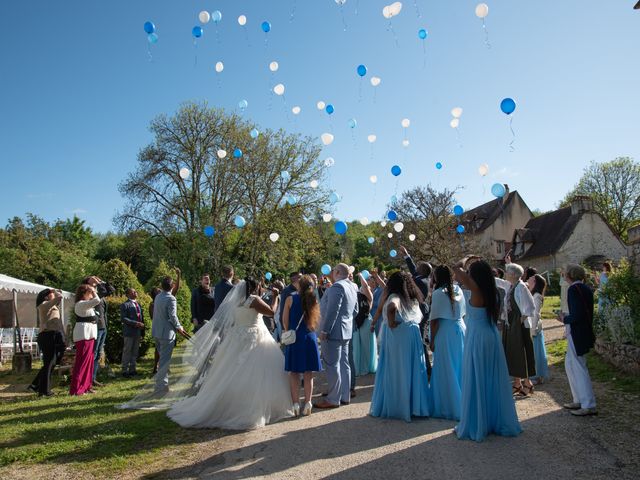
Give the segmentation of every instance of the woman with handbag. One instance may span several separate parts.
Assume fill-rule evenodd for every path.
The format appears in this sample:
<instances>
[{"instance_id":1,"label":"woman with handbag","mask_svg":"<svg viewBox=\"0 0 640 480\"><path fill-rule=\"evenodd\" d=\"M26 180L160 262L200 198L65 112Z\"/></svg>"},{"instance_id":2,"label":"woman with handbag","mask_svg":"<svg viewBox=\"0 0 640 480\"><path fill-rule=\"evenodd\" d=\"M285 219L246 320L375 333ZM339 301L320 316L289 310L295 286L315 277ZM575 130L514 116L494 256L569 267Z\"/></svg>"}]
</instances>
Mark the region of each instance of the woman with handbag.
<instances>
[{"instance_id":1,"label":"woman with handbag","mask_svg":"<svg viewBox=\"0 0 640 480\"><path fill-rule=\"evenodd\" d=\"M304 275L299 282L297 292L293 293L285 302L282 320L284 331L281 342L286 345L285 350L285 371L289 372L291 395L296 417L300 414L299 392L300 380L300 374L303 374L304 384L304 402L303 415L310 415L312 409L311 398L313 390L313 372L318 372L322 370L316 332L320 314L319 304L314 290L315 284L312 278L308 275Z\"/></svg>"}]
</instances>

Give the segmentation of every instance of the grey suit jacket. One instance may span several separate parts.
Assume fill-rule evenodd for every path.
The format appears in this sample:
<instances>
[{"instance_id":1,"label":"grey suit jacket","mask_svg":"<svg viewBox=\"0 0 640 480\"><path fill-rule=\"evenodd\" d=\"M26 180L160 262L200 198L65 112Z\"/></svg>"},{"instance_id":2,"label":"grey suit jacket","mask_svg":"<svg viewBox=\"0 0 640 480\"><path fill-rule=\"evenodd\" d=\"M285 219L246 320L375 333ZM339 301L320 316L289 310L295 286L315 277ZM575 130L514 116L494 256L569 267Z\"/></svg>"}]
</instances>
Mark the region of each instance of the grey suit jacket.
<instances>
[{"instance_id":1,"label":"grey suit jacket","mask_svg":"<svg viewBox=\"0 0 640 480\"><path fill-rule=\"evenodd\" d=\"M357 291L356 285L346 279L334 283L325 293L322 298L320 307L321 311L321 321L319 329L320 332L326 332L329 340L347 340L351 339L353 330L353 319L358 312Z\"/></svg>"},{"instance_id":2,"label":"grey suit jacket","mask_svg":"<svg viewBox=\"0 0 640 480\"><path fill-rule=\"evenodd\" d=\"M154 301L154 305L152 325L152 338L168 340L173 341L176 337L176 330L182 327L177 316L177 302L175 297L169 292L163 291L157 295Z\"/></svg>"}]
</instances>

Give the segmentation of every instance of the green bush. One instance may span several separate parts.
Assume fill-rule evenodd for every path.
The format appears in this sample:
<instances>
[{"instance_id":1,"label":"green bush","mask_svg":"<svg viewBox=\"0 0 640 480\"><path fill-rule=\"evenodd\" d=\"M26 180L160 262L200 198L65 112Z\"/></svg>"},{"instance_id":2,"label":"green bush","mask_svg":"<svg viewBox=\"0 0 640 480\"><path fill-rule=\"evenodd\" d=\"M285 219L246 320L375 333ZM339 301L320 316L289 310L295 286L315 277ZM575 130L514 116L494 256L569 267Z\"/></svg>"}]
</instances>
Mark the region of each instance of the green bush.
<instances>
[{"instance_id":1,"label":"green bush","mask_svg":"<svg viewBox=\"0 0 640 480\"><path fill-rule=\"evenodd\" d=\"M608 282L602 293L602 300L603 306L609 307L603 309L602 315L606 330L610 333L614 325L609 325L609 321L613 319L607 319L606 309L614 313L617 307L627 307L630 314L633 325L626 341L636 344L640 344L640 278L635 273L631 264L624 259L620 263L618 269L609 276Z\"/></svg>"},{"instance_id":2,"label":"green bush","mask_svg":"<svg viewBox=\"0 0 640 480\"><path fill-rule=\"evenodd\" d=\"M177 303L177 311L178 317L184 329L188 332L192 331L193 325L191 322L191 311L190 307L191 297L191 291L185 280L183 278L181 281L180 287L176 295ZM170 268L165 261L161 261L154 271L150 279L145 286L147 294L155 287L160 287L161 282L164 277L169 276L176 280L176 272Z\"/></svg>"}]
</instances>

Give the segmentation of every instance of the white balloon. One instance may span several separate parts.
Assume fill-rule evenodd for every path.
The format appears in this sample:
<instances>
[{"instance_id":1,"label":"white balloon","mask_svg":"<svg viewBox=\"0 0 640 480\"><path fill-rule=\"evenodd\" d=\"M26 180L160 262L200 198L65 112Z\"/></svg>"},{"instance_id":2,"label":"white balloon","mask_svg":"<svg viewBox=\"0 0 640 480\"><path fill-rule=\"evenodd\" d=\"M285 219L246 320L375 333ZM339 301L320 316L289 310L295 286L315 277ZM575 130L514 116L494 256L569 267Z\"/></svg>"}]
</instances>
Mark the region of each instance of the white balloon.
<instances>
[{"instance_id":1,"label":"white balloon","mask_svg":"<svg viewBox=\"0 0 640 480\"><path fill-rule=\"evenodd\" d=\"M215 66L215 69L217 73L220 73L224 70L224 66L223 62L219 61L218 61Z\"/></svg>"},{"instance_id":2,"label":"white balloon","mask_svg":"<svg viewBox=\"0 0 640 480\"><path fill-rule=\"evenodd\" d=\"M323 101L318 101L316 105L318 110L324 110L326 106L325 102Z\"/></svg>"},{"instance_id":3,"label":"white balloon","mask_svg":"<svg viewBox=\"0 0 640 480\"><path fill-rule=\"evenodd\" d=\"M245 15L241 15L238 17L238 21L239 25L243 26L246 25L247 21L247 17Z\"/></svg>"},{"instance_id":4,"label":"white balloon","mask_svg":"<svg viewBox=\"0 0 640 480\"><path fill-rule=\"evenodd\" d=\"M326 167L330 167L334 166L335 162L334 158L330 157L324 160L326 161L324 163Z\"/></svg>"},{"instance_id":5,"label":"white balloon","mask_svg":"<svg viewBox=\"0 0 640 480\"><path fill-rule=\"evenodd\" d=\"M409 240L413 242L414 240L415 242L416 236L414 234L410 234L409 236Z\"/></svg>"},{"instance_id":6,"label":"white balloon","mask_svg":"<svg viewBox=\"0 0 640 480\"><path fill-rule=\"evenodd\" d=\"M309 185L310 185L310 187L314 189L318 188L319 184L320 183L316 180L312 180Z\"/></svg>"},{"instance_id":7,"label":"white balloon","mask_svg":"<svg viewBox=\"0 0 640 480\"><path fill-rule=\"evenodd\" d=\"M482 164L478 169L478 171L481 176L485 176L487 175L489 171L489 167L488 164Z\"/></svg>"},{"instance_id":8,"label":"white balloon","mask_svg":"<svg viewBox=\"0 0 640 480\"><path fill-rule=\"evenodd\" d=\"M329 213L324 213L322 217L323 221L326 223L330 222L332 218L332 215Z\"/></svg>"},{"instance_id":9,"label":"white balloon","mask_svg":"<svg viewBox=\"0 0 640 480\"><path fill-rule=\"evenodd\" d=\"M410 124L410 120L407 118L406 118L401 121L402 128L409 128Z\"/></svg>"},{"instance_id":10,"label":"white balloon","mask_svg":"<svg viewBox=\"0 0 640 480\"><path fill-rule=\"evenodd\" d=\"M401 222L396 222L393 227L395 231L399 233L400 232L404 229L404 224Z\"/></svg>"},{"instance_id":11,"label":"white balloon","mask_svg":"<svg viewBox=\"0 0 640 480\"><path fill-rule=\"evenodd\" d=\"M458 128L459 124L459 119L457 118L455 118L451 120L450 124L451 128Z\"/></svg>"},{"instance_id":12,"label":"white balloon","mask_svg":"<svg viewBox=\"0 0 640 480\"><path fill-rule=\"evenodd\" d=\"M405 139L402 143L403 147L408 147L410 143L409 140Z\"/></svg>"},{"instance_id":13,"label":"white balloon","mask_svg":"<svg viewBox=\"0 0 640 480\"><path fill-rule=\"evenodd\" d=\"M484 18L488 15L489 11L489 6L485 3L481 3L476 6L475 13L478 18Z\"/></svg>"},{"instance_id":14,"label":"white balloon","mask_svg":"<svg viewBox=\"0 0 640 480\"><path fill-rule=\"evenodd\" d=\"M360 220L361 225L366 226L370 224L370 220L366 217L362 217Z\"/></svg>"},{"instance_id":15,"label":"white balloon","mask_svg":"<svg viewBox=\"0 0 640 480\"><path fill-rule=\"evenodd\" d=\"M385 221L381 221L380 223L381 227L385 227L387 224L387 222Z\"/></svg>"},{"instance_id":16,"label":"white balloon","mask_svg":"<svg viewBox=\"0 0 640 480\"><path fill-rule=\"evenodd\" d=\"M277 61L273 61L269 64L269 68L271 72L275 72L279 69L279 65Z\"/></svg>"},{"instance_id":17,"label":"white balloon","mask_svg":"<svg viewBox=\"0 0 640 480\"><path fill-rule=\"evenodd\" d=\"M334 141L334 137L332 134L328 133L323 133L321 136L322 143L326 146L330 145Z\"/></svg>"},{"instance_id":18,"label":"white balloon","mask_svg":"<svg viewBox=\"0 0 640 480\"><path fill-rule=\"evenodd\" d=\"M376 184L378 180L378 179L377 175L371 175L369 178L369 179L372 184Z\"/></svg>"},{"instance_id":19,"label":"white balloon","mask_svg":"<svg viewBox=\"0 0 640 480\"><path fill-rule=\"evenodd\" d=\"M384 18L388 19L392 18L393 15L391 11L391 7L389 6L385 6L382 11L382 16L383 14Z\"/></svg>"},{"instance_id":20,"label":"white balloon","mask_svg":"<svg viewBox=\"0 0 640 480\"><path fill-rule=\"evenodd\" d=\"M463 110L461 107L456 107L451 110L451 115L455 118L460 118L462 114Z\"/></svg>"},{"instance_id":21,"label":"white balloon","mask_svg":"<svg viewBox=\"0 0 640 480\"><path fill-rule=\"evenodd\" d=\"M276 242L279 240L280 236L279 234L274 232L269 235L269 239L273 242L275 243Z\"/></svg>"},{"instance_id":22,"label":"white balloon","mask_svg":"<svg viewBox=\"0 0 640 480\"><path fill-rule=\"evenodd\" d=\"M346 0L335 0L335 3L341 6L345 4L348 1Z\"/></svg>"},{"instance_id":23,"label":"white balloon","mask_svg":"<svg viewBox=\"0 0 640 480\"><path fill-rule=\"evenodd\" d=\"M294 115L298 115L301 111L301 107L297 106L295 106L292 108L292 112Z\"/></svg>"},{"instance_id":24,"label":"white balloon","mask_svg":"<svg viewBox=\"0 0 640 480\"><path fill-rule=\"evenodd\" d=\"M277 84L273 89L274 93L279 96L283 95L285 91L285 86L282 84Z\"/></svg>"},{"instance_id":25,"label":"white balloon","mask_svg":"<svg viewBox=\"0 0 640 480\"><path fill-rule=\"evenodd\" d=\"M393 238L393 233L390 232L387 234L388 238Z\"/></svg>"},{"instance_id":26,"label":"white balloon","mask_svg":"<svg viewBox=\"0 0 640 480\"><path fill-rule=\"evenodd\" d=\"M221 149L220 148L217 152L217 154L220 159L224 159L227 155L227 152L225 150Z\"/></svg>"},{"instance_id":27,"label":"white balloon","mask_svg":"<svg viewBox=\"0 0 640 480\"><path fill-rule=\"evenodd\" d=\"M377 136L373 134L369 134L371 135L368 135L367 139L369 143L373 143L377 140Z\"/></svg>"},{"instance_id":28,"label":"white balloon","mask_svg":"<svg viewBox=\"0 0 640 480\"><path fill-rule=\"evenodd\" d=\"M371 85L375 87L379 85L381 82L381 81L380 77L375 76L373 77L372 77L370 81Z\"/></svg>"},{"instance_id":29,"label":"white balloon","mask_svg":"<svg viewBox=\"0 0 640 480\"><path fill-rule=\"evenodd\" d=\"M180 169L179 174L181 178L186 180L187 179L189 178L191 173L189 169L185 167L184 167Z\"/></svg>"},{"instance_id":30,"label":"white balloon","mask_svg":"<svg viewBox=\"0 0 640 480\"><path fill-rule=\"evenodd\" d=\"M199 14L199 19L202 24L205 24L209 22L211 18L209 12L205 11L201 11Z\"/></svg>"}]
</instances>

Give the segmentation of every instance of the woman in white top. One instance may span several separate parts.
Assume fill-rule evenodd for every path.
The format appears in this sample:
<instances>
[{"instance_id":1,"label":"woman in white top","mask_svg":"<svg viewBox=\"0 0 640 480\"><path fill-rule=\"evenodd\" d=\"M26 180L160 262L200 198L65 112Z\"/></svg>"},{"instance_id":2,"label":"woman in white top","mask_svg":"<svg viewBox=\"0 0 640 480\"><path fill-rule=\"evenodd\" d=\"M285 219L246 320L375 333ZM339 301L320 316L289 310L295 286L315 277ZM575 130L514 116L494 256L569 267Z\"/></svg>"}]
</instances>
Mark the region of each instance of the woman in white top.
<instances>
[{"instance_id":1,"label":"woman in white top","mask_svg":"<svg viewBox=\"0 0 640 480\"><path fill-rule=\"evenodd\" d=\"M535 308L534 315L530 317L535 357L535 362L536 376L532 378L533 384L540 384L549 379L549 374L541 314L541 310L543 306L546 287L546 280L541 275L537 274L527 279L527 285L533 297Z\"/></svg>"},{"instance_id":2,"label":"woman in white top","mask_svg":"<svg viewBox=\"0 0 640 480\"><path fill-rule=\"evenodd\" d=\"M97 337L97 324L96 313L94 309L100 302L95 288L86 284L81 284L76 291L75 304L76 323L73 332L73 338L76 353L70 388L70 395L82 395L86 393L94 393L91 388L92 384L94 360L94 344Z\"/></svg>"}]
</instances>

